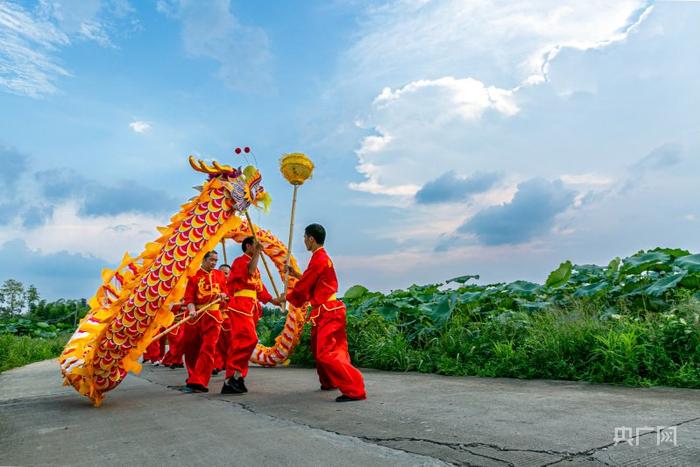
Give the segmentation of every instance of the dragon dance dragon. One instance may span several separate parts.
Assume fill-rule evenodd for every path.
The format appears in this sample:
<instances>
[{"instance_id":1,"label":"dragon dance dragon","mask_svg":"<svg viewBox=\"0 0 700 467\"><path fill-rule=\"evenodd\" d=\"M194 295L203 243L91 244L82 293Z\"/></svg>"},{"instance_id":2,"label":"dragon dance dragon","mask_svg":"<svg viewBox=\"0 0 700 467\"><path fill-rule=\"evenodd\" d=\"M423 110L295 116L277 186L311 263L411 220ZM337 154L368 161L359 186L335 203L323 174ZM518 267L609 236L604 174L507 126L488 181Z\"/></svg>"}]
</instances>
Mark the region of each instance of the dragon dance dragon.
<instances>
[{"instance_id":1,"label":"dragon dance dragon","mask_svg":"<svg viewBox=\"0 0 700 467\"><path fill-rule=\"evenodd\" d=\"M224 237L240 242L255 230L264 252L273 262L282 276L284 272L287 247L268 231L251 226L239 216L252 206L268 208L271 199L262 186L260 172L251 165L242 170L214 162L210 165L191 156L188 161L194 170L208 175L207 181L198 189L201 193L183 205L167 227L157 227L161 237L146 245L144 251L134 259L126 253L116 270L102 270L102 284L89 302L90 309L68 342L59 359L65 385L71 384L79 393L88 397L97 408L101 405L106 393L119 385L129 371L137 373L142 369L138 359L160 329L171 324L175 318L170 306L180 301L184 294L187 278L199 268L205 253L215 248ZM285 325L271 348L258 344L251 358L252 362L267 366L274 366L285 362L300 339L305 320L304 309L290 306ZM292 257L291 265L298 270L297 262ZM290 289L297 282L290 278Z\"/></svg>"}]
</instances>

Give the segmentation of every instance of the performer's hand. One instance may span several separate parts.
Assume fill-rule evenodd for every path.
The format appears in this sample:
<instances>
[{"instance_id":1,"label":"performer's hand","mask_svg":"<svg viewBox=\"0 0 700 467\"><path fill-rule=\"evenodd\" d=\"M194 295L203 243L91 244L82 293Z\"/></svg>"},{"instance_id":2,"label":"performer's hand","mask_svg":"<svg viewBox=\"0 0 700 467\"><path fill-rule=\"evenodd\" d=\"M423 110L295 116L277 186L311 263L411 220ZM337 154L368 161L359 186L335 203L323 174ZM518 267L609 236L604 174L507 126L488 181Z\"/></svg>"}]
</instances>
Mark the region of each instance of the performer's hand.
<instances>
[{"instance_id":1,"label":"performer's hand","mask_svg":"<svg viewBox=\"0 0 700 467\"><path fill-rule=\"evenodd\" d=\"M291 276L297 278L301 277L301 276L294 268L291 264L286 267L286 272Z\"/></svg>"},{"instance_id":2,"label":"performer's hand","mask_svg":"<svg viewBox=\"0 0 700 467\"><path fill-rule=\"evenodd\" d=\"M262 252L263 248L262 244L258 241L256 240L254 243L254 248L257 253L258 253Z\"/></svg>"},{"instance_id":3,"label":"performer's hand","mask_svg":"<svg viewBox=\"0 0 700 467\"><path fill-rule=\"evenodd\" d=\"M276 306L280 306L281 304L281 300L278 298L272 298L270 302L274 305Z\"/></svg>"},{"instance_id":4,"label":"performer's hand","mask_svg":"<svg viewBox=\"0 0 700 467\"><path fill-rule=\"evenodd\" d=\"M192 317L196 316L197 313L196 310L190 310L189 313L189 317L192 318Z\"/></svg>"},{"instance_id":5,"label":"performer's hand","mask_svg":"<svg viewBox=\"0 0 700 467\"><path fill-rule=\"evenodd\" d=\"M228 297L229 298L227 294L225 293L221 293L220 295L220 299L223 301L228 301Z\"/></svg>"}]
</instances>

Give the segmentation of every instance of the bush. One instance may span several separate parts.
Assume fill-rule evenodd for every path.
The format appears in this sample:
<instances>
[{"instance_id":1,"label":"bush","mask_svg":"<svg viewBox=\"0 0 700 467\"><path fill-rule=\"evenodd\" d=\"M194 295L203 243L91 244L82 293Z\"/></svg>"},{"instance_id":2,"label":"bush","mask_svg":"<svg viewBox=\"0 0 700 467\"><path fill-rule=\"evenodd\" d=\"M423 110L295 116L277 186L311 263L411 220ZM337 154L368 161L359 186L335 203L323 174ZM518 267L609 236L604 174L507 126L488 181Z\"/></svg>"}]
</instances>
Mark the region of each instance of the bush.
<instances>
[{"instance_id":1,"label":"bush","mask_svg":"<svg viewBox=\"0 0 700 467\"><path fill-rule=\"evenodd\" d=\"M62 351L67 341L69 336L61 336L47 339L5 334L0 336L0 372L13 368L18 367L34 362L48 359L58 357Z\"/></svg>"}]
</instances>

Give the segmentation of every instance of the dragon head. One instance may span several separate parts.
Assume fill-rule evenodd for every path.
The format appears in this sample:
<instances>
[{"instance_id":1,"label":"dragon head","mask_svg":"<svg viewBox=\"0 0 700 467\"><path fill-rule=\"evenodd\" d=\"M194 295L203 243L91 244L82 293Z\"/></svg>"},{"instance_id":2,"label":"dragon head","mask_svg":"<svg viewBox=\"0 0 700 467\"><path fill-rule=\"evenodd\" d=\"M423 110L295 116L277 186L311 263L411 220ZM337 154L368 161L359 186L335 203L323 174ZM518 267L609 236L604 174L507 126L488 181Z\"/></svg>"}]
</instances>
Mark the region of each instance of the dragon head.
<instances>
[{"instance_id":1,"label":"dragon head","mask_svg":"<svg viewBox=\"0 0 700 467\"><path fill-rule=\"evenodd\" d=\"M207 174L210 180L216 179L224 183L233 201L235 209L240 212L245 211L251 205L261 208L267 211L271 202L271 197L264 189L261 184L262 178L259 171L254 166L250 165L242 169L220 164L214 160L210 166L202 160L195 159L194 156L189 156L189 162L194 170Z\"/></svg>"}]
</instances>

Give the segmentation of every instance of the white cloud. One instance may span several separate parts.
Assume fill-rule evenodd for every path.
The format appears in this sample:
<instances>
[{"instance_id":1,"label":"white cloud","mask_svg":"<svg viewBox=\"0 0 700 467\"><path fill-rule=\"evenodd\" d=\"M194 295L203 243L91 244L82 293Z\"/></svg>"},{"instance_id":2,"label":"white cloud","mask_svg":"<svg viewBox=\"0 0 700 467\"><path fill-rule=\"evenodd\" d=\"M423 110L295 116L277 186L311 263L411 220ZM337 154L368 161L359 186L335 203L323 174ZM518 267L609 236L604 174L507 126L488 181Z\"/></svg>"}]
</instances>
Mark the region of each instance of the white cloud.
<instances>
[{"instance_id":1,"label":"white cloud","mask_svg":"<svg viewBox=\"0 0 700 467\"><path fill-rule=\"evenodd\" d=\"M386 87L373 101L371 113L359 123L378 134L366 136L356 152L359 162L357 169L367 180L349 185L353 189L381 195L402 196L413 196L427 180L436 178L465 157L458 148L454 146L440 134L447 131L457 131L478 120L489 110L506 118L515 115L519 110L511 91L490 87L472 78L460 79L447 77L436 80L419 80L395 90Z\"/></svg>"},{"instance_id":2,"label":"white cloud","mask_svg":"<svg viewBox=\"0 0 700 467\"><path fill-rule=\"evenodd\" d=\"M624 39L629 31L650 8L649 2L642 0L621 0L613 2L605 0L578 1L542 0L535 2L514 2L506 0L479 1L443 0L412 2L398 0L369 10L359 29L359 39L345 56L347 82L356 81L390 83L394 86L421 78L435 79L441 76L471 76L483 82L493 82L512 87L524 82L539 82L545 78L547 62L556 56L563 47L586 49L599 47Z\"/></svg>"},{"instance_id":3,"label":"white cloud","mask_svg":"<svg viewBox=\"0 0 700 467\"><path fill-rule=\"evenodd\" d=\"M517 117L528 101L518 95L523 88L545 82L549 63L565 48L584 50L603 47L623 40L652 10L644 1L584 2L543 1L534 3L518 3L500 1L464 2L453 0L438 0L430 2L411 2L399 1L371 10L361 32L361 38L345 56L355 82L409 82L394 89L386 87L375 97L367 114L360 121L363 128L373 133L363 138L356 153L358 160L357 170L366 180L349 184L352 189L379 195L408 197L416 193L423 184L450 169L467 175L476 170L511 169L499 163L492 149L498 145L485 143L483 127L491 122ZM487 81L510 83L509 88L487 85ZM570 178L569 183L580 184L584 179Z\"/></svg>"},{"instance_id":4,"label":"white cloud","mask_svg":"<svg viewBox=\"0 0 700 467\"><path fill-rule=\"evenodd\" d=\"M237 90L245 90L268 91L272 82L272 74L270 68L270 42L266 32L261 28L242 24L232 12L230 0L214 0L207 3L207 8L203 8L200 2L192 0L160 0L157 4L158 11L172 18L179 18L182 22L182 35L185 52L192 57L204 57L218 62L220 66L216 74L228 87Z\"/></svg>"},{"instance_id":5,"label":"white cloud","mask_svg":"<svg viewBox=\"0 0 700 467\"><path fill-rule=\"evenodd\" d=\"M32 9L13 2L0 0L0 86L12 93L36 98L57 92L56 81L61 77L70 75L69 71L62 65L58 56L62 48L72 45L75 40L92 41L103 47L116 47L110 38L114 29L124 30L124 26L115 27L113 23L127 19L133 11L127 0L40 0L38 5Z\"/></svg>"},{"instance_id":6,"label":"white cloud","mask_svg":"<svg viewBox=\"0 0 700 467\"><path fill-rule=\"evenodd\" d=\"M0 241L21 236L29 247L34 250L39 250L46 254L64 251L97 257L112 263L118 262L126 251L135 254L140 253L147 242L152 241L159 236L155 226L167 224L167 218L163 218L135 213L125 213L112 216L98 216L82 217L78 215L79 207L76 203L68 202L56 207L51 217L46 223L35 229L24 229L19 236L9 232L0 233Z\"/></svg>"},{"instance_id":7,"label":"white cloud","mask_svg":"<svg viewBox=\"0 0 700 467\"><path fill-rule=\"evenodd\" d=\"M55 50L70 43L68 36L48 21L35 17L19 5L7 2L0 2L0 85L12 93L34 97L55 92L56 88L54 82L58 76L65 76L69 74L57 61L52 55Z\"/></svg>"},{"instance_id":8,"label":"white cloud","mask_svg":"<svg viewBox=\"0 0 700 467\"><path fill-rule=\"evenodd\" d=\"M136 120L129 123L129 126L134 132L139 133L145 133L151 129L151 125L149 122Z\"/></svg>"}]
</instances>

